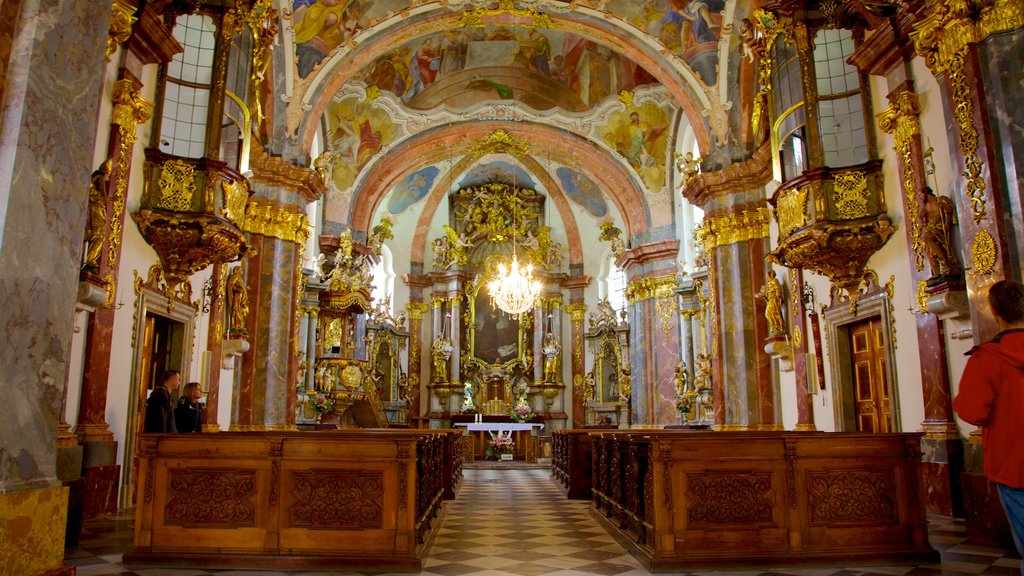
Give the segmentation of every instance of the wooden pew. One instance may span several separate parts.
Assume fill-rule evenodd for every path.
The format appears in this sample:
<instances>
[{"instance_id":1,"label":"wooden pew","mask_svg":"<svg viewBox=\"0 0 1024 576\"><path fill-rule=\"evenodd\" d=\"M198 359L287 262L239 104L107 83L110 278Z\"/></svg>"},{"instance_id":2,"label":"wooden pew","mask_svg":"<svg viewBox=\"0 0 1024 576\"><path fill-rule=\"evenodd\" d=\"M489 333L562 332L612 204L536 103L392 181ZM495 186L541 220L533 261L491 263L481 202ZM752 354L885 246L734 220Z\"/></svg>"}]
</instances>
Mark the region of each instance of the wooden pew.
<instances>
[{"instance_id":1,"label":"wooden pew","mask_svg":"<svg viewBox=\"0 0 1024 576\"><path fill-rule=\"evenodd\" d=\"M348 430L305 432L249 432L183 435L149 434L140 435L140 460L134 548L122 558L129 567L155 566L271 569L420 571L430 530L434 528L447 490L454 496L462 477L458 450L460 430L398 430Z\"/></svg>"},{"instance_id":2,"label":"wooden pew","mask_svg":"<svg viewBox=\"0 0 1024 576\"><path fill-rule=\"evenodd\" d=\"M593 515L651 571L691 571L697 568L762 567L783 565L852 563L865 564L919 563L938 559L938 554L928 546L924 502L919 496L920 434L884 434L777 432L633 431L592 432L595 457Z\"/></svg>"},{"instance_id":3,"label":"wooden pew","mask_svg":"<svg viewBox=\"0 0 1024 576\"><path fill-rule=\"evenodd\" d=\"M566 492L567 498L589 500L592 496L592 481L593 453L592 440L588 429L568 429L552 431L552 474Z\"/></svg>"}]
</instances>

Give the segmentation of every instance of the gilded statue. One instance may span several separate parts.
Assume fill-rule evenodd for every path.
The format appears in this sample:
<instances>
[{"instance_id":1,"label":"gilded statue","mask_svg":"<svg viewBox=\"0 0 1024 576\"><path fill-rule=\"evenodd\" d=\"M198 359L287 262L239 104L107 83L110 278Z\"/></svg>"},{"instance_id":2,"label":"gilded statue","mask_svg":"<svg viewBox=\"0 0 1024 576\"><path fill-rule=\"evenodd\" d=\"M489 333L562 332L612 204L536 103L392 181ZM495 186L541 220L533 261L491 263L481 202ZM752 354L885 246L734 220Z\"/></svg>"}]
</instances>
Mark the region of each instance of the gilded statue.
<instances>
[{"instance_id":1,"label":"gilded statue","mask_svg":"<svg viewBox=\"0 0 1024 576\"><path fill-rule=\"evenodd\" d=\"M940 282L942 278L961 275L962 269L955 255L953 244L954 227L957 223L955 207L950 199L943 196L936 196L930 187L924 186L920 191L921 239L923 243L934 283Z\"/></svg>"},{"instance_id":2,"label":"gilded statue","mask_svg":"<svg viewBox=\"0 0 1024 576\"><path fill-rule=\"evenodd\" d=\"M443 349L445 340L440 338L433 343L431 352L433 368L433 383L444 383L448 381L447 370L447 358Z\"/></svg>"},{"instance_id":3,"label":"gilded statue","mask_svg":"<svg viewBox=\"0 0 1024 576\"><path fill-rule=\"evenodd\" d=\"M560 363L561 347L553 335L549 332L545 337L543 350L545 355L544 372L544 381L550 383L559 382Z\"/></svg>"},{"instance_id":4,"label":"gilded statue","mask_svg":"<svg viewBox=\"0 0 1024 576\"><path fill-rule=\"evenodd\" d=\"M676 168L683 176L683 185L687 184L699 174L702 158L694 158L693 152L686 152L683 156L677 153L673 153L676 159Z\"/></svg>"},{"instance_id":5,"label":"gilded statue","mask_svg":"<svg viewBox=\"0 0 1024 576\"><path fill-rule=\"evenodd\" d=\"M249 311L248 302L248 289L243 278L242 273L241 266L237 266L232 269L229 277L228 284L230 315L230 332L246 334L246 322Z\"/></svg>"},{"instance_id":6,"label":"gilded statue","mask_svg":"<svg viewBox=\"0 0 1024 576\"><path fill-rule=\"evenodd\" d=\"M88 248L84 258L83 268L95 271L99 269L99 263L103 248L107 225L107 185L110 173L110 160L107 160L102 166L92 173L89 192L88 216L86 238Z\"/></svg>"},{"instance_id":7,"label":"gilded statue","mask_svg":"<svg viewBox=\"0 0 1024 576\"><path fill-rule=\"evenodd\" d=\"M689 388L687 365L685 361L681 361L675 369L675 385L678 397L680 395Z\"/></svg>"},{"instance_id":8,"label":"gilded statue","mask_svg":"<svg viewBox=\"0 0 1024 576\"><path fill-rule=\"evenodd\" d=\"M782 312L783 299L782 286L777 278L774 270L770 270L766 281L760 292L755 296L765 301L765 317L768 322L769 328L769 332L772 336L785 334L786 330Z\"/></svg>"}]
</instances>

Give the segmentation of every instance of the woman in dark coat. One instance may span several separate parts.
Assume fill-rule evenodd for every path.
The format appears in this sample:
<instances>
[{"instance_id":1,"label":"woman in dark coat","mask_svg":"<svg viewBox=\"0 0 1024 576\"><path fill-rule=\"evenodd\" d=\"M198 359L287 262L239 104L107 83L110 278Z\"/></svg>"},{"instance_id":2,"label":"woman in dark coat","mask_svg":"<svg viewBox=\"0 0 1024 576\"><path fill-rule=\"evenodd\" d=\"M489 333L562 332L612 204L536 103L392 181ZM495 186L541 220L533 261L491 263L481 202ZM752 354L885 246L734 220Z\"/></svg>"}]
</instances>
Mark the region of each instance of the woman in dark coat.
<instances>
[{"instance_id":1,"label":"woman in dark coat","mask_svg":"<svg viewBox=\"0 0 1024 576\"><path fill-rule=\"evenodd\" d=\"M202 405L199 401L202 395L200 383L196 382L191 382L186 384L174 410L174 418L176 426L178 432L184 433L195 432L202 432Z\"/></svg>"}]
</instances>

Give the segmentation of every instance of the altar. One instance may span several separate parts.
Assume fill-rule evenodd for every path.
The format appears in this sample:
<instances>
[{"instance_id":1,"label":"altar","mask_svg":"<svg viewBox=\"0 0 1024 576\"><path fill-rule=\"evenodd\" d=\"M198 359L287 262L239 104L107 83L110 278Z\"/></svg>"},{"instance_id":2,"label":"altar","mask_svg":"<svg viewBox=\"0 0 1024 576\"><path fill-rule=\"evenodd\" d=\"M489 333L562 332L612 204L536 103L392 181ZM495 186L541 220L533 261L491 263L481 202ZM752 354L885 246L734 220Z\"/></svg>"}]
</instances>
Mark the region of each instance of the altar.
<instances>
[{"instance_id":1,"label":"altar","mask_svg":"<svg viewBox=\"0 0 1024 576\"><path fill-rule=\"evenodd\" d=\"M452 427L466 428L464 458L468 460L484 460L491 438L498 436L510 437L514 443L513 452L513 460L535 462L537 457L537 449L536 432L544 428L544 424L539 418L535 418L528 422L516 422L507 417L483 417L483 421L457 421L464 418L472 418L471 416L453 417Z\"/></svg>"}]
</instances>

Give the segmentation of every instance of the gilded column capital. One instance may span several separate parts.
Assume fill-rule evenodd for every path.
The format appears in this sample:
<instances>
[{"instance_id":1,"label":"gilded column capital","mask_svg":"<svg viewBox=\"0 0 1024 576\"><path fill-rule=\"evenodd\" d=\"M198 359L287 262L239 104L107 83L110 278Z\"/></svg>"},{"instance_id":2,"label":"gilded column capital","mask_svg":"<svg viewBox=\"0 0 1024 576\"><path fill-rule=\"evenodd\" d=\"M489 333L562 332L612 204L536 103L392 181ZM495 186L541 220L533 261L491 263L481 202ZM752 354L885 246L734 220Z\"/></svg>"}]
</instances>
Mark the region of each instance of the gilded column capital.
<instances>
[{"instance_id":1,"label":"gilded column capital","mask_svg":"<svg viewBox=\"0 0 1024 576\"><path fill-rule=\"evenodd\" d=\"M905 208L910 225L911 241L916 270L922 271L925 257L918 208L919 203L917 195L918 186L915 165L913 157L913 143L920 135L920 122L919 118L920 106L917 94L909 90L902 90L889 96L890 107L877 115L879 126L883 131L894 135L894 149L902 160L902 182L905 198Z\"/></svg>"},{"instance_id":2,"label":"gilded column capital","mask_svg":"<svg viewBox=\"0 0 1024 576\"><path fill-rule=\"evenodd\" d=\"M422 319L427 309L427 305L420 301L410 301L407 306L410 320L414 322L420 322Z\"/></svg>"},{"instance_id":3,"label":"gilded column capital","mask_svg":"<svg viewBox=\"0 0 1024 576\"><path fill-rule=\"evenodd\" d=\"M766 207L739 211L724 215L709 215L695 231L696 239L709 254L715 247L769 237L770 212Z\"/></svg>"},{"instance_id":4,"label":"gilded column capital","mask_svg":"<svg viewBox=\"0 0 1024 576\"><path fill-rule=\"evenodd\" d=\"M132 31L132 27L137 20L135 16L137 9L136 3L129 0L113 0L111 18L108 30L108 35L105 56L108 62L118 45L126 41L131 35Z\"/></svg>"},{"instance_id":5,"label":"gilded column capital","mask_svg":"<svg viewBox=\"0 0 1024 576\"><path fill-rule=\"evenodd\" d=\"M645 278L628 284L626 288L626 299L631 304L640 301L655 298L674 297L674 289L677 284L675 274L662 276Z\"/></svg>"},{"instance_id":6,"label":"gilded column capital","mask_svg":"<svg viewBox=\"0 0 1024 576\"><path fill-rule=\"evenodd\" d=\"M575 304L570 304L566 306L566 312L570 314L570 317L574 325L578 327L582 324L585 318L586 309L586 305L582 303L577 303Z\"/></svg>"},{"instance_id":7,"label":"gilded column capital","mask_svg":"<svg viewBox=\"0 0 1024 576\"><path fill-rule=\"evenodd\" d=\"M300 244L304 244L311 233L310 225L304 212L294 212L278 205L262 202L257 199L251 199L247 207L241 228L246 232L262 235Z\"/></svg>"},{"instance_id":8,"label":"gilded column capital","mask_svg":"<svg viewBox=\"0 0 1024 576\"><path fill-rule=\"evenodd\" d=\"M123 78L114 82L112 97L113 106L112 117L112 122L119 126L121 137L135 142L135 126L148 121L152 114L154 104L142 98L136 80L129 78Z\"/></svg>"}]
</instances>

